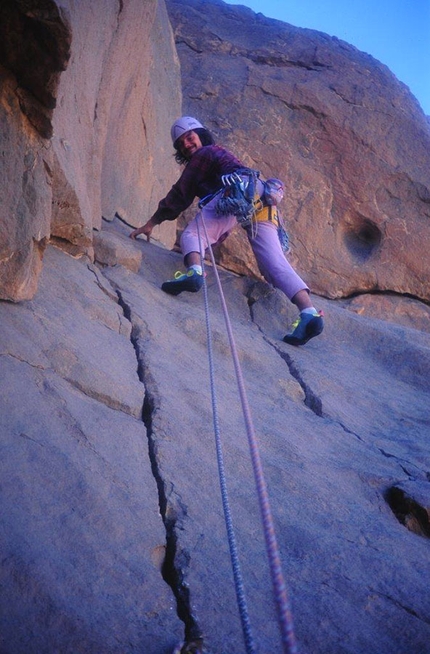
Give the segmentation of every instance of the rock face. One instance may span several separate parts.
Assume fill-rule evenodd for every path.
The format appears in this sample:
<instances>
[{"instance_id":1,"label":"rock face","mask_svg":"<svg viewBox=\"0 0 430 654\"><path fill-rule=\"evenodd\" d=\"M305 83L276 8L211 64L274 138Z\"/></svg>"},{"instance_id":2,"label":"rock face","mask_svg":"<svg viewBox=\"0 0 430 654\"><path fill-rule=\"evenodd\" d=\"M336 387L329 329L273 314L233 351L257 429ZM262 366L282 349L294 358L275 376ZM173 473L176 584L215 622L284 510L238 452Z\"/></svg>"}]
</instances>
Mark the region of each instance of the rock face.
<instances>
[{"instance_id":1,"label":"rock face","mask_svg":"<svg viewBox=\"0 0 430 654\"><path fill-rule=\"evenodd\" d=\"M257 14L242 6L230 6L219 0L168 0L167 4L181 61L185 112L196 116L212 130L221 142L235 151L246 164L261 170L264 176L275 175L285 180L287 189L283 207L292 242L292 261L314 291L331 298L344 297L363 292L390 291L430 300L430 288L426 246L430 238L430 129L426 118L415 99L387 68L368 55L335 38L312 30L302 29ZM232 269L242 272L256 267L243 236L240 231L223 244L219 260ZM236 260L244 260L240 269Z\"/></svg>"},{"instance_id":2,"label":"rock face","mask_svg":"<svg viewBox=\"0 0 430 654\"><path fill-rule=\"evenodd\" d=\"M169 297L159 287L181 264L181 255L143 240L131 241L125 221L141 225L177 175L166 126L181 113L178 68L173 39L162 1L96 0L84 4L67 0L3 0L0 9L0 183L1 197L0 296L9 302L0 302L0 459L1 537L0 654L171 654L179 641L202 639L208 654L245 652L220 495L214 424L220 430L225 477L255 648L263 654L282 650L241 401L214 272L207 264L205 292ZM418 299L428 297L428 272L420 258L428 232L428 130L410 94L377 62L336 39L272 21L214 0L169 3L182 63L187 112L196 113L250 164L289 181L285 212L290 216L294 254L312 286L326 296L314 299L326 316L324 333L300 349L281 342L296 312L284 296L261 281L219 270L263 467L290 602L300 654L424 654L430 641L429 556L430 521L429 424L430 360L429 307ZM239 230L224 243L219 259L231 262L228 247L243 247ZM155 234L163 245L173 244L175 225L170 223ZM238 251L243 273L255 273L253 261ZM208 336L211 344L214 376L209 375Z\"/></svg>"},{"instance_id":3,"label":"rock face","mask_svg":"<svg viewBox=\"0 0 430 654\"><path fill-rule=\"evenodd\" d=\"M146 431L141 418L145 389L136 372L136 359L130 338L131 326L117 302L117 295L95 267L50 247L46 253L39 288L34 301L18 304L0 303L2 321L1 352L2 405L0 423L2 458L2 574L0 650L6 654L49 652L122 653L140 650L155 654L173 646L182 633L170 592L160 573L165 551L165 534L158 512L158 494L147 454Z\"/></svg>"},{"instance_id":4,"label":"rock face","mask_svg":"<svg viewBox=\"0 0 430 654\"><path fill-rule=\"evenodd\" d=\"M131 225L142 224L150 216L162 194L160 189L173 181L177 171L172 155L172 146L166 125L174 121L180 111L180 88L179 67L164 2L106 2L92 3L77 10L70 5L73 34L71 63L61 78L58 93L58 105L54 117L55 133L53 147L56 162L62 174L56 175L52 232L54 236L69 241L82 249L92 246L92 228L100 229L102 216L110 221L117 213ZM164 226L165 242L173 244L174 225Z\"/></svg>"},{"instance_id":5,"label":"rock face","mask_svg":"<svg viewBox=\"0 0 430 654\"><path fill-rule=\"evenodd\" d=\"M1 208L0 233L0 298L7 300L14 300L32 297L37 289L37 280L41 270L43 253L50 235L50 220L52 201L52 190L50 184L50 172L52 165L52 154L45 148L44 140L32 127L20 109L15 80L6 70L0 67L0 136L2 144L2 151L0 157L0 204Z\"/></svg>"},{"instance_id":6,"label":"rock face","mask_svg":"<svg viewBox=\"0 0 430 654\"><path fill-rule=\"evenodd\" d=\"M2 178L2 241L0 259L0 298L17 301L32 298L36 289L44 250L49 236L74 255L93 254L93 229L100 229L102 216L110 220L117 214L132 225L142 224L153 212L164 188L173 182L177 172L166 124L170 124L180 113L181 94L178 61L163 0L150 2L101 0L77 6L74 2L6 0L0 9L0 48L1 102L0 125L3 147L0 161ZM175 242L175 226L170 223L157 229L153 236L169 247Z\"/></svg>"},{"instance_id":7,"label":"rock face","mask_svg":"<svg viewBox=\"0 0 430 654\"><path fill-rule=\"evenodd\" d=\"M203 637L210 654L244 652L219 489L208 362L204 293L166 296L159 287L178 265L180 256L143 241L132 243L123 224L116 220L106 227L112 252L133 247L143 259L138 273L120 265L98 267L48 247L37 296L29 303L1 303L0 370L3 390L0 399L2 534L1 654L71 653L170 654L181 639ZM327 317L325 332L300 350L280 341L294 313L286 298L265 284L219 271L262 461L300 654L422 654L428 649L430 604L428 592L430 488L428 462L429 335L349 311L337 301L318 300ZM217 414L229 500L253 636L257 652L282 651L247 439L223 315L212 269L208 266L206 276Z\"/></svg>"},{"instance_id":8,"label":"rock face","mask_svg":"<svg viewBox=\"0 0 430 654\"><path fill-rule=\"evenodd\" d=\"M52 154L47 141L52 135L52 117L59 77L69 61L71 33L67 20L54 2L47 0L43 3L5 0L0 7L0 127L1 149L0 164L1 234L0 257L0 297L9 301L32 297L36 289L44 250L50 234L50 221L52 201L51 175L52 171Z\"/></svg>"}]
</instances>

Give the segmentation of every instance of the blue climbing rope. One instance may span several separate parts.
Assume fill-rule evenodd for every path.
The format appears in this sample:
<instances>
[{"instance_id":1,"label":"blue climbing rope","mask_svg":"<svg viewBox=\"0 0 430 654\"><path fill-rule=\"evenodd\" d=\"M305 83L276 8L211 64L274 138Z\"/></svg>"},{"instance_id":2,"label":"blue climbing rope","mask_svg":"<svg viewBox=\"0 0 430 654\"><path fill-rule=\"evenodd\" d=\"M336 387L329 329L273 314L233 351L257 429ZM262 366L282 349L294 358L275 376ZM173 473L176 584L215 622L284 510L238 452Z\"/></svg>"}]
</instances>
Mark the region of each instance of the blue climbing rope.
<instances>
[{"instance_id":1,"label":"blue climbing rope","mask_svg":"<svg viewBox=\"0 0 430 654\"><path fill-rule=\"evenodd\" d=\"M199 213L215 276L222 307L233 360L249 445L251 458L261 514L266 547L280 630L284 654L297 654L297 646L294 631L292 614L286 585L284 580L266 483L263 471L259 449L247 396L238 354L226 303L213 252L202 213ZM211 342L209 335L207 286L204 280L204 296L208 335L208 343ZM249 619L244 603L242 620L245 636L245 624L247 637L250 631L248 631ZM240 585L235 589L238 599L244 600L243 584L240 578ZM210 367L211 389L214 383L212 352L210 345ZM225 487L224 467L221 453L221 462L223 482L220 486ZM223 500L226 504L230 521L231 520L226 489L223 489L227 496ZM234 545L234 558L236 562L237 550ZM204 259L201 255L202 268L204 273ZM200 231L198 226L198 234L200 242ZM238 608L241 612L241 602ZM219 440L219 433L215 439ZM253 648L252 637L250 641Z\"/></svg>"}]
</instances>

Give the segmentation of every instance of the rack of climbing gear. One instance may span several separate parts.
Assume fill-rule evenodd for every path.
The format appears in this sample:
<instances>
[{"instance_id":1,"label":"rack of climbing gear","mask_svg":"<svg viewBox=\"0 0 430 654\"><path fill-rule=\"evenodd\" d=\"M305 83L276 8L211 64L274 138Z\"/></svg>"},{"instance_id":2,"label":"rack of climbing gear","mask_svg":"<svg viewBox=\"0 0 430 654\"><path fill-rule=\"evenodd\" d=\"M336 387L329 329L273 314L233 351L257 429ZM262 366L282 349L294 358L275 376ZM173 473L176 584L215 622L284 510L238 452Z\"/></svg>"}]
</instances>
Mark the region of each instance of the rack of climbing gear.
<instances>
[{"instance_id":1,"label":"rack of climbing gear","mask_svg":"<svg viewBox=\"0 0 430 654\"><path fill-rule=\"evenodd\" d=\"M210 244L203 215L201 212L197 222L199 239L201 240L199 220L204 232L220 298L235 371L245 424L261 516L265 542L281 637L283 654L298 654L289 599L286 585L284 580L266 483L262 466L258 443L248 401L237 349L235 342L230 319L212 248ZM256 654L246 602L244 586L242 577L229 504L219 426L215 386L212 344L210 325L209 306L206 279L203 286L206 322L212 403L216 448L222 501L230 551L237 600L247 654ZM200 256L204 279L205 278L204 257Z\"/></svg>"},{"instance_id":2,"label":"rack of climbing gear","mask_svg":"<svg viewBox=\"0 0 430 654\"><path fill-rule=\"evenodd\" d=\"M223 187L222 191L216 205L216 211L221 215L235 215L239 224L244 227L251 224L257 208L256 203L257 198L256 191L257 181L260 175L259 171L245 168L222 176L221 180Z\"/></svg>"},{"instance_id":3,"label":"rack of climbing gear","mask_svg":"<svg viewBox=\"0 0 430 654\"><path fill-rule=\"evenodd\" d=\"M289 251L289 238L284 221L278 207L283 198L285 189L284 183L277 178L270 178L266 180L260 180L260 171L246 168L221 176L222 188L215 193L203 198L199 203L199 207L202 208L217 195L216 212L221 215L234 215L238 223L243 227L251 229L251 236L255 237L258 227L258 223L268 221L273 223L276 227L282 250L286 255ZM263 189L261 196L257 193L257 181L262 183Z\"/></svg>"}]
</instances>

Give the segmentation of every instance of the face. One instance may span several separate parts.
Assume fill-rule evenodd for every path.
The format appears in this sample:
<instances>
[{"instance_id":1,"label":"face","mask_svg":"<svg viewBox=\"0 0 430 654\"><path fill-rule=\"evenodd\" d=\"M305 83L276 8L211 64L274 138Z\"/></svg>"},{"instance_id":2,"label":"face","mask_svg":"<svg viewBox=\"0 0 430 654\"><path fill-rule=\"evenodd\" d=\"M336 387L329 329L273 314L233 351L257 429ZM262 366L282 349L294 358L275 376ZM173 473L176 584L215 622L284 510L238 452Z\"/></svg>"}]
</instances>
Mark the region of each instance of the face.
<instances>
[{"instance_id":1,"label":"face","mask_svg":"<svg viewBox=\"0 0 430 654\"><path fill-rule=\"evenodd\" d=\"M202 144L199 135L193 131L189 131L184 134L178 139L178 148L183 156L190 159L193 154L202 147Z\"/></svg>"}]
</instances>

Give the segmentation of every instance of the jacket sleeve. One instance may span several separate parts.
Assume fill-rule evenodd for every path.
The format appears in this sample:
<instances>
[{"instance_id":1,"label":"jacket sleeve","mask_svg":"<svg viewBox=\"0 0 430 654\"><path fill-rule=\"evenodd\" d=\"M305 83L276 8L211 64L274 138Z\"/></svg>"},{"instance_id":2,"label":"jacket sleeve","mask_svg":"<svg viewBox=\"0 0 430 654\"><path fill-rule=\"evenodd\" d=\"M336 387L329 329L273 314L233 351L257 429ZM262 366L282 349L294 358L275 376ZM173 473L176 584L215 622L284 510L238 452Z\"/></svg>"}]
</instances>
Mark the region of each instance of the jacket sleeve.
<instances>
[{"instance_id":1,"label":"jacket sleeve","mask_svg":"<svg viewBox=\"0 0 430 654\"><path fill-rule=\"evenodd\" d=\"M164 199L161 200L156 211L152 217L154 223L159 224L167 220L174 220L186 209L191 205L194 199L198 194L199 185L201 184L211 165L211 157L206 148L202 148L201 150L197 151L186 166L177 182L172 187Z\"/></svg>"}]
</instances>

